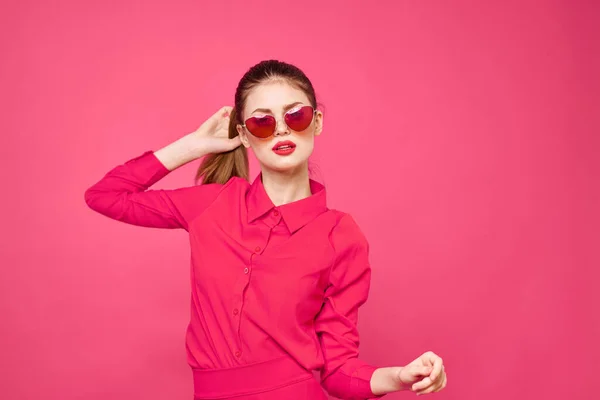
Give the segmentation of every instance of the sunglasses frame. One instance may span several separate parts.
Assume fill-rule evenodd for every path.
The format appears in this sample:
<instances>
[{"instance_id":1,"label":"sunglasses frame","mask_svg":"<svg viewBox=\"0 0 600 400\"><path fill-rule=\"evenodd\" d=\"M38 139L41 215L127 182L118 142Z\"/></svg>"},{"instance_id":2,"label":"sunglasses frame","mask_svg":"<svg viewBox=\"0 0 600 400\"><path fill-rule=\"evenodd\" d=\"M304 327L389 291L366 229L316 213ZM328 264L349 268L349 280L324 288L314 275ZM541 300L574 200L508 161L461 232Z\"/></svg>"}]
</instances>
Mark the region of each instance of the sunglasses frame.
<instances>
[{"instance_id":1,"label":"sunglasses frame","mask_svg":"<svg viewBox=\"0 0 600 400\"><path fill-rule=\"evenodd\" d=\"M265 139L269 138L274 135L277 129L277 123L278 125L277 117L276 119L273 115L269 115L272 116L275 120L275 128L272 134L268 136L263 138L264 137L257 136L252 133L247 127L245 122L250 119L256 117L250 117L245 120L243 124L239 124L256 138ZM313 108L313 114L310 122L308 126L310 126L313 122L315 118L315 116L319 110L315 108L310 105L306 105L300 108L308 107L306 106ZM298 132L293 129L289 126L285 120L285 116L292 110L289 110L284 113L283 123L284 122L285 124L291 131ZM309 127L305 128L306 129Z\"/></svg>"}]
</instances>

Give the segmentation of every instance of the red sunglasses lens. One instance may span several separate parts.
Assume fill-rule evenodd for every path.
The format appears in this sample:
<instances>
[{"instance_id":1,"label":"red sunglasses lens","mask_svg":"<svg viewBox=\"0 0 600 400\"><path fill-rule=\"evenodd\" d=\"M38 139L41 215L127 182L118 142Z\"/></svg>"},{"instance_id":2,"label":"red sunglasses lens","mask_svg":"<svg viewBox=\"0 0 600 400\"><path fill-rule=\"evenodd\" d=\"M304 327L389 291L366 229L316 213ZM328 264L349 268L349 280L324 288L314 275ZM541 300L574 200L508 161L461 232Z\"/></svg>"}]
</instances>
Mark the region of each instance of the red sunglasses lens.
<instances>
[{"instance_id":1,"label":"red sunglasses lens","mask_svg":"<svg viewBox=\"0 0 600 400\"><path fill-rule=\"evenodd\" d=\"M313 119L314 111L313 107L309 106L305 106L296 110L286 113L284 119L289 128L297 132L301 132L309 127Z\"/></svg>"},{"instance_id":2,"label":"red sunglasses lens","mask_svg":"<svg viewBox=\"0 0 600 400\"><path fill-rule=\"evenodd\" d=\"M256 117L252 117L245 121L246 127L250 133L257 137L262 138L266 138L270 136L274 133L276 126L276 121L273 116L265 115L267 116Z\"/></svg>"}]
</instances>

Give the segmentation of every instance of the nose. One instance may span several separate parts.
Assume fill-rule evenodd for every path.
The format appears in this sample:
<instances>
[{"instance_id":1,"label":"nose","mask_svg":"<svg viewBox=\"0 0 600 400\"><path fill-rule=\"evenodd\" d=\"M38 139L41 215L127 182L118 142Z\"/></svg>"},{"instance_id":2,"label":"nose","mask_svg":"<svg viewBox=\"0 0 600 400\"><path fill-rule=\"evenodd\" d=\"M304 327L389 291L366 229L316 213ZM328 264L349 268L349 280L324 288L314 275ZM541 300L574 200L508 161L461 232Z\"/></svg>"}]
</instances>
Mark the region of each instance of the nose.
<instances>
[{"instance_id":1,"label":"nose","mask_svg":"<svg viewBox=\"0 0 600 400\"><path fill-rule=\"evenodd\" d=\"M284 120L276 119L276 125L274 135L277 136L281 136L289 134L290 132L288 127Z\"/></svg>"}]
</instances>

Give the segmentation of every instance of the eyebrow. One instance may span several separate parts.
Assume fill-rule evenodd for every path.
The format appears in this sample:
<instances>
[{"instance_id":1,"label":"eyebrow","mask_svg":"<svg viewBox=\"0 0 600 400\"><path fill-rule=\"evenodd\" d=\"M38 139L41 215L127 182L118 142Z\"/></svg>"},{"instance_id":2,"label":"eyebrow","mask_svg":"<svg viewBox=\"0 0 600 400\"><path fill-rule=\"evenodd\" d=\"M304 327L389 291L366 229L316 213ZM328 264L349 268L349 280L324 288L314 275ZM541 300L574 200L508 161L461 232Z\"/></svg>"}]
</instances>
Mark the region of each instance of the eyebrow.
<instances>
[{"instance_id":1,"label":"eyebrow","mask_svg":"<svg viewBox=\"0 0 600 400\"><path fill-rule=\"evenodd\" d=\"M292 103L285 106L284 107L284 111L286 111L300 104L303 104L303 102L297 101L299 102ZM272 113L272 110L265 108L258 108L251 112L251 114L252 114L256 112L271 113Z\"/></svg>"}]
</instances>

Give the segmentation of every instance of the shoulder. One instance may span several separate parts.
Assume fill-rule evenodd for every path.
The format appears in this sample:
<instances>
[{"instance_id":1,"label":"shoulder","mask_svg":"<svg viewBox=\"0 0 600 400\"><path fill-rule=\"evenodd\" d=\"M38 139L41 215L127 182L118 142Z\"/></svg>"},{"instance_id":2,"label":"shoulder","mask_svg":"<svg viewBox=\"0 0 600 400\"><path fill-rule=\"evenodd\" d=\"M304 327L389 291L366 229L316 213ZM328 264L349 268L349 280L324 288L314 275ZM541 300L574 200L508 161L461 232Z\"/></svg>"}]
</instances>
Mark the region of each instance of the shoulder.
<instances>
[{"instance_id":1,"label":"shoulder","mask_svg":"<svg viewBox=\"0 0 600 400\"><path fill-rule=\"evenodd\" d=\"M238 203L243 194L247 190L248 182L241 178L234 177L224 184L211 183L209 184L201 184L166 192L173 201L179 210L190 220L195 218L216 204Z\"/></svg>"},{"instance_id":2,"label":"shoulder","mask_svg":"<svg viewBox=\"0 0 600 400\"><path fill-rule=\"evenodd\" d=\"M331 267L329 279L330 283L334 286L341 287L345 285L344 282L356 282L364 277L368 279L370 271L369 250L369 244L365 236L356 221L350 214L333 210L337 218L337 223L333 230L330 237L332 246L335 254Z\"/></svg>"},{"instance_id":3,"label":"shoulder","mask_svg":"<svg viewBox=\"0 0 600 400\"><path fill-rule=\"evenodd\" d=\"M250 187L250 183L246 179L235 176L228 180L225 184L221 185L221 190L231 192L243 192L247 191Z\"/></svg>"},{"instance_id":4,"label":"shoulder","mask_svg":"<svg viewBox=\"0 0 600 400\"><path fill-rule=\"evenodd\" d=\"M211 194L216 197L231 195L238 192L247 190L249 183L245 179L237 177L233 177L223 184L216 183L202 184L196 185L192 187L188 188L189 192L198 196L203 196L209 194Z\"/></svg>"},{"instance_id":5,"label":"shoulder","mask_svg":"<svg viewBox=\"0 0 600 400\"><path fill-rule=\"evenodd\" d=\"M335 224L331 232L330 237L332 244L336 250L340 250L344 248L368 248L368 242L365 235L352 215L348 213L333 209L329 211L333 214L335 220Z\"/></svg>"},{"instance_id":6,"label":"shoulder","mask_svg":"<svg viewBox=\"0 0 600 400\"><path fill-rule=\"evenodd\" d=\"M172 193L186 195L191 196L199 194L203 192L210 193L217 193L221 191L232 184L233 178L224 184L212 183L206 184L202 183L198 183L188 186L182 187L175 189L171 190Z\"/></svg>"},{"instance_id":7,"label":"shoulder","mask_svg":"<svg viewBox=\"0 0 600 400\"><path fill-rule=\"evenodd\" d=\"M348 234L353 233L362 235L362 232L358 224L353 216L349 213L333 209L328 210L333 214L335 221L335 225L333 230L338 232Z\"/></svg>"}]
</instances>

